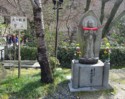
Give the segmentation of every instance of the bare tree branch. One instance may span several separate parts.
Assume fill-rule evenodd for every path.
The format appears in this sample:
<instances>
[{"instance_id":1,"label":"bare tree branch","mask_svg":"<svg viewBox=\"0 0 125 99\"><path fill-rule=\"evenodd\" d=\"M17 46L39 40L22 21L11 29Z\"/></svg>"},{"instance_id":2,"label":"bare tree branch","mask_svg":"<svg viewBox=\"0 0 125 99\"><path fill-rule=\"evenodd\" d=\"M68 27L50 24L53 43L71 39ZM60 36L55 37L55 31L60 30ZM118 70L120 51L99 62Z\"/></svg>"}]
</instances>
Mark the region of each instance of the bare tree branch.
<instances>
[{"instance_id":1,"label":"bare tree branch","mask_svg":"<svg viewBox=\"0 0 125 99\"><path fill-rule=\"evenodd\" d=\"M70 19L71 13L71 9L74 3L74 0L73 0L69 8L70 10L69 14L66 21L66 26L68 31L68 35L69 39L71 39L70 36L71 38L70 33L70 29L69 24L68 24ZM70 42L71 42L71 41L70 40Z\"/></svg>"},{"instance_id":2,"label":"bare tree branch","mask_svg":"<svg viewBox=\"0 0 125 99\"><path fill-rule=\"evenodd\" d=\"M5 7L1 6L0 5L0 10L3 10L1 12L5 11L3 12L8 13L8 11Z\"/></svg>"},{"instance_id":3,"label":"bare tree branch","mask_svg":"<svg viewBox=\"0 0 125 99\"><path fill-rule=\"evenodd\" d=\"M25 11L23 10L21 5L20 4L20 0L17 1L19 2L16 2L19 7L19 10L24 14L22 15L26 16Z\"/></svg>"},{"instance_id":4,"label":"bare tree branch","mask_svg":"<svg viewBox=\"0 0 125 99\"><path fill-rule=\"evenodd\" d=\"M116 1L110 15L103 29L103 32L102 37L104 37L109 31L109 27L111 23L114 18L116 13L117 13L117 9L118 10L120 6L123 1L124 0L116 0Z\"/></svg>"},{"instance_id":5,"label":"bare tree branch","mask_svg":"<svg viewBox=\"0 0 125 99\"><path fill-rule=\"evenodd\" d=\"M11 0L7 0L9 4L15 8L17 8L12 2Z\"/></svg>"},{"instance_id":6,"label":"bare tree branch","mask_svg":"<svg viewBox=\"0 0 125 99\"><path fill-rule=\"evenodd\" d=\"M88 11L90 6L91 0L87 0L86 3L87 1L85 11L86 13Z\"/></svg>"},{"instance_id":7,"label":"bare tree branch","mask_svg":"<svg viewBox=\"0 0 125 99\"><path fill-rule=\"evenodd\" d=\"M16 7L18 6L18 1L20 1L18 0L18 1L17 0L14 0L15 4L16 4ZM21 1L21 0L20 0Z\"/></svg>"},{"instance_id":8,"label":"bare tree branch","mask_svg":"<svg viewBox=\"0 0 125 99\"><path fill-rule=\"evenodd\" d=\"M102 0L101 5L102 5L101 8L101 14L100 19L101 25L103 23L104 15L104 11L106 2L110 1L108 0Z\"/></svg>"},{"instance_id":9,"label":"bare tree branch","mask_svg":"<svg viewBox=\"0 0 125 99\"><path fill-rule=\"evenodd\" d=\"M45 4L50 0L44 0L43 3L44 4Z\"/></svg>"},{"instance_id":10,"label":"bare tree branch","mask_svg":"<svg viewBox=\"0 0 125 99\"><path fill-rule=\"evenodd\" d=\"M33 8L37 9L35 8L39 8L38 5L35 0L30 0L33 7Z\"/></svg>"},{"instance_id":11,"label":"bare tree branch","mask_svg":"<svg viewBox=\"0 0 125 99\"><path fill-rule=\"evenodd\" d=\"M120 13L120 15L115 18L111 23L109 27L111 29L114 24L115 26L116 22L118 22L125 14L125 9L124 11Z\"/></svg>"}]
</instances>

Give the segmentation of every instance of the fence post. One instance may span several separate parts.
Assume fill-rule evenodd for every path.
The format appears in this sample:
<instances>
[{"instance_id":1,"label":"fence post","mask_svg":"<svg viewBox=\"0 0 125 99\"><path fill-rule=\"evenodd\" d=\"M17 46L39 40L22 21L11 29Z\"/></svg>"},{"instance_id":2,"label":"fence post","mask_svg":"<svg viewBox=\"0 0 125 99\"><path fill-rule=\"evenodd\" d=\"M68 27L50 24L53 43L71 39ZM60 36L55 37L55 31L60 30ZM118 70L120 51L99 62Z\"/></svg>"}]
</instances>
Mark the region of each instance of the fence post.
<instances>
[{"instance_id":1,"label":"fence post","mask_svg":"<svg viewBox=\"0 0 125 99\"><path fill-rule=\"evenodd\" d=\"M3 53L3 50L5 49L1 49L0 51L1 55L1 62L3 59L3 55L2 57Z\"/></svg>"},{"instance_id":2,"label":"fence post","mask_svg":"<svg viewBox=\"0 0 125 99\"><path fill-rule=\"evenodd\" d=\"M2 48L1 53L1 62L3 59L3 55L2 57L3 50Z\"/></svg>"}]
</instances>

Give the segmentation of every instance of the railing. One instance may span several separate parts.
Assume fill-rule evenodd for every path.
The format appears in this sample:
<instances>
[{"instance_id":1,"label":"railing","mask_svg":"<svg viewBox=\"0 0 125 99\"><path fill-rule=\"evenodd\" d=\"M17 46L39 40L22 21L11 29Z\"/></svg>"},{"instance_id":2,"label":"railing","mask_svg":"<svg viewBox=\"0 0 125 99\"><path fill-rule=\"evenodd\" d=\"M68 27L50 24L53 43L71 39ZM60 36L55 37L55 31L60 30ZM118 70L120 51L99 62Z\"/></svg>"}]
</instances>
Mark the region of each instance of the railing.
<instances>
[{"instance_id":1,"label":"railing","mask_svg":"<svg viewBox=\"0 0 125 99\"><path fill-rule=\"evenodd\" d=\"M1 54L0 59L2 62L4 59L4 49L1 49L0 52L0 56Z\"/></svg>"}]
</instances>

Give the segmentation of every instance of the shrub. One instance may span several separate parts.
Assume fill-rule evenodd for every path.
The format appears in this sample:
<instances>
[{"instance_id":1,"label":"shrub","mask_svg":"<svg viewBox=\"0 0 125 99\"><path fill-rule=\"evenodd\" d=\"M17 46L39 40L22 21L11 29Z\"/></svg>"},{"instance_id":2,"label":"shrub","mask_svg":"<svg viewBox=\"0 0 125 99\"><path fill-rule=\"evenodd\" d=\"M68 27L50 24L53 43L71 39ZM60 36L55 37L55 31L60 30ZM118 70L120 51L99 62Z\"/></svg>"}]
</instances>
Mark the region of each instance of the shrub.
<instances>
[{"instance_id":1,"label":"shrub","mask_svg":"<svg viewBox=\"0 0 125 99\"><path fill-rule=\"evenodd\" d=\"M36 60L37 51L36 47L23 47L25 46L21 47L21 60ZM8 48L5 48L5 60L17 60L18 58L18 47L12 47Z\"/></svg>"},{"instance_id":2,"label":"shrub","mask_svg":"<svg viewBox=\"0 0 125 99\"><path fill-rule=\"evenodd\" d=\"M75 47L71 46L66 47L66 46L62 47L59 47L58 50L58 55L57 56L62 67L66 67L70 68L71 66L71 62L74 57Z\"/></svg>"},{"instance_id":3,"label":"shrub","mask_svg":"<svg viewBox=\"0 0 125 99\"><path fill-rule=\"evenodd\" d=\"M37 48L33 47L21 47L21 59L24 60L36 60L37 50Z\"/></svg>"},{"instance_id":4,"label":"shrub","mask_svg":"<svg viewBox=\"0 0 125 99\"><path fill-rule=\"evenodd\" d=\"M27 41L26 46L32 47L36 47L37 45L38 44L34 41L30 42L28 42Z\"/></svg>"},{"instance_id":5,"label":"shrub","mask_svg":"<svg viewBox=\"0 0 125 99\"><path fill-rule=\"evenodd\" d=\"M59 64L63 67L66 67L71 68L71 63L72 59L76 58L75 57L74 52L75 54L75 48L76 50L75 46L67 46L69 47L64 46L63 47L59 47L58 50L58 59L54 58L56 57L51 57L50 55L49 61L52 67L50 68L55 69L55 66L58 66ZM104 53L106 49L102 48L101 47L100 54L100 58L103 62L109 58L110 56L110 60L111 66L125 66L125 47L121 47L119 48L111 48L111 52L109 56L109 54L106 54ZM21 59L24 60L36 60L37 50L37 48L33 47L21 47ZM12 57L12 53L15 51L9 50L11 54ZM59 58L59 62L58 60Z\"/></svg>"},{"instance_id":6,"label":"shrub","mask_svg":"<svg viewBox=\"0 0 125 99\"><path fill-rule=\"evenodd\" d=\"M23 47L25 46L21 47L21 60L36 60L37 58L37 48L35 47ZM52 71L54 71L54 69L60 65L60 64L59 60L55 57L50 56L49 58L49 62L51 66ZM11 49L10 47L8 53L11 58L8 58L12 60L14 56L13 53L14 55L14 51L13 46ZM16 49L16 55L17 53L16 57L17 55L16 59L18 59L18 49Z\"/></svg>"},{"instance_id":7,"label":"shrub","mask_svg":"<svg viewBox=\"0 0 125 99\"><path fill-rule=\"evenodd\" d=\"M104 63L106 60L110 60L111 66L111 67L116 66L125 66L125 48L124 47L120 48L111 48L111 52L109 56L109 53L103 53L108 49L101 48L100 52L100 56L99 54L100 57L100 61L101 59ZM60 47L58 51L58 58L60 62L61 66L71 68L71 63L72 59L76 58L75 57L74 55L75 49L74 47Z\"/></svg>"},{"instance_id":8,"label":"shrub","mask_svg":"<svg viewBox=\"0 0 125 99\"><path fill-rule=\"evenodd\" d=\"M37 48L33 47L22 47L21 50L21 56L22 60L36 60L37 54ZM50 56L49 59L49 61L52 71L54 71L54 69L60 65L59 60L55 57Z\"/></svg>"},{"instance_id":9,"label":"shrub","mask_svg":"<svg viewBox=\"0 0 125 99\"><path fill-rule=\"evenodd\" d=\"M110 55L111 62L111 66L125 66L125 47L121 47L123 48L112 48L111 51L111 57Z\"/></svg>"},{"instance_id":10,"label":"shrub","mask_svg":"<svg viewBox=\"0 0 125 99\"><path fill-rule=\"evenodd\" d=\"M123 47L119 48L111 48L110 61L111 67L116 66L125 66L125 48ZM107 58L108 57L104 55L104 53L105 49L101 49L100 54L100 59L104 62Z\"/></svg>"},{"instance_id":11,"label":"shrub","mask_svg":"<svg viewBox=\"0 0 125 99\"><path fill-rule=\"evenodd\" d=\"M59 60L55 57L49 57L49 61L52 72L54 72L54 69L60 65L60 64Z\"/></svg>"}]
</instances>

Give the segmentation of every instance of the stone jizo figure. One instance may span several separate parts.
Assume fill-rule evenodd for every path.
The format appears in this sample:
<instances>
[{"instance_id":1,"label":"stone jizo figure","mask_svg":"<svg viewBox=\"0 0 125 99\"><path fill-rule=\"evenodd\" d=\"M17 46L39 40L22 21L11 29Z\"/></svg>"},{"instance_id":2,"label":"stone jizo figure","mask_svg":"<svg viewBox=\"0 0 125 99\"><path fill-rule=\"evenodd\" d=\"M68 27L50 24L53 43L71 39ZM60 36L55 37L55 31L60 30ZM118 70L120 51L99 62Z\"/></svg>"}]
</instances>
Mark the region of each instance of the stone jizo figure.
<instances>
[{"instance_id":1,"label":"stone jizo figure","mask_svg":"<svg viewBox=\"0 0 125 99\"><path fill-rule=\"evenodd\" d=\"M79 39L80 48L82 53L82 57L79 61L80 63L87 64L94 64L98 62L99 56L100 47L101 43L101 39L102 33L100 28L97 28L101 25L97 17L93 12L94 11L90 11L86 14L85 14L80 22L78 32L79 30L78 34L79 38L78 41Z\"/></svg>"},{"instance_id":2,"label":"stone jizo figure","mask_svg":"<svg viewBox=\"0 0 125 99\"><path fill-rule=\"evenodd\" d=\"M95 54L94 53L95 41L96 35L96 31L90 30L87 30L84 32L84 34L86 41L86 47L85 54L85 58L94 58ZM94 27L93 24L94 24L91 20L87 22L87 25L88 29L90 28L90 29Z\"/></svg>"}]
</instances>

